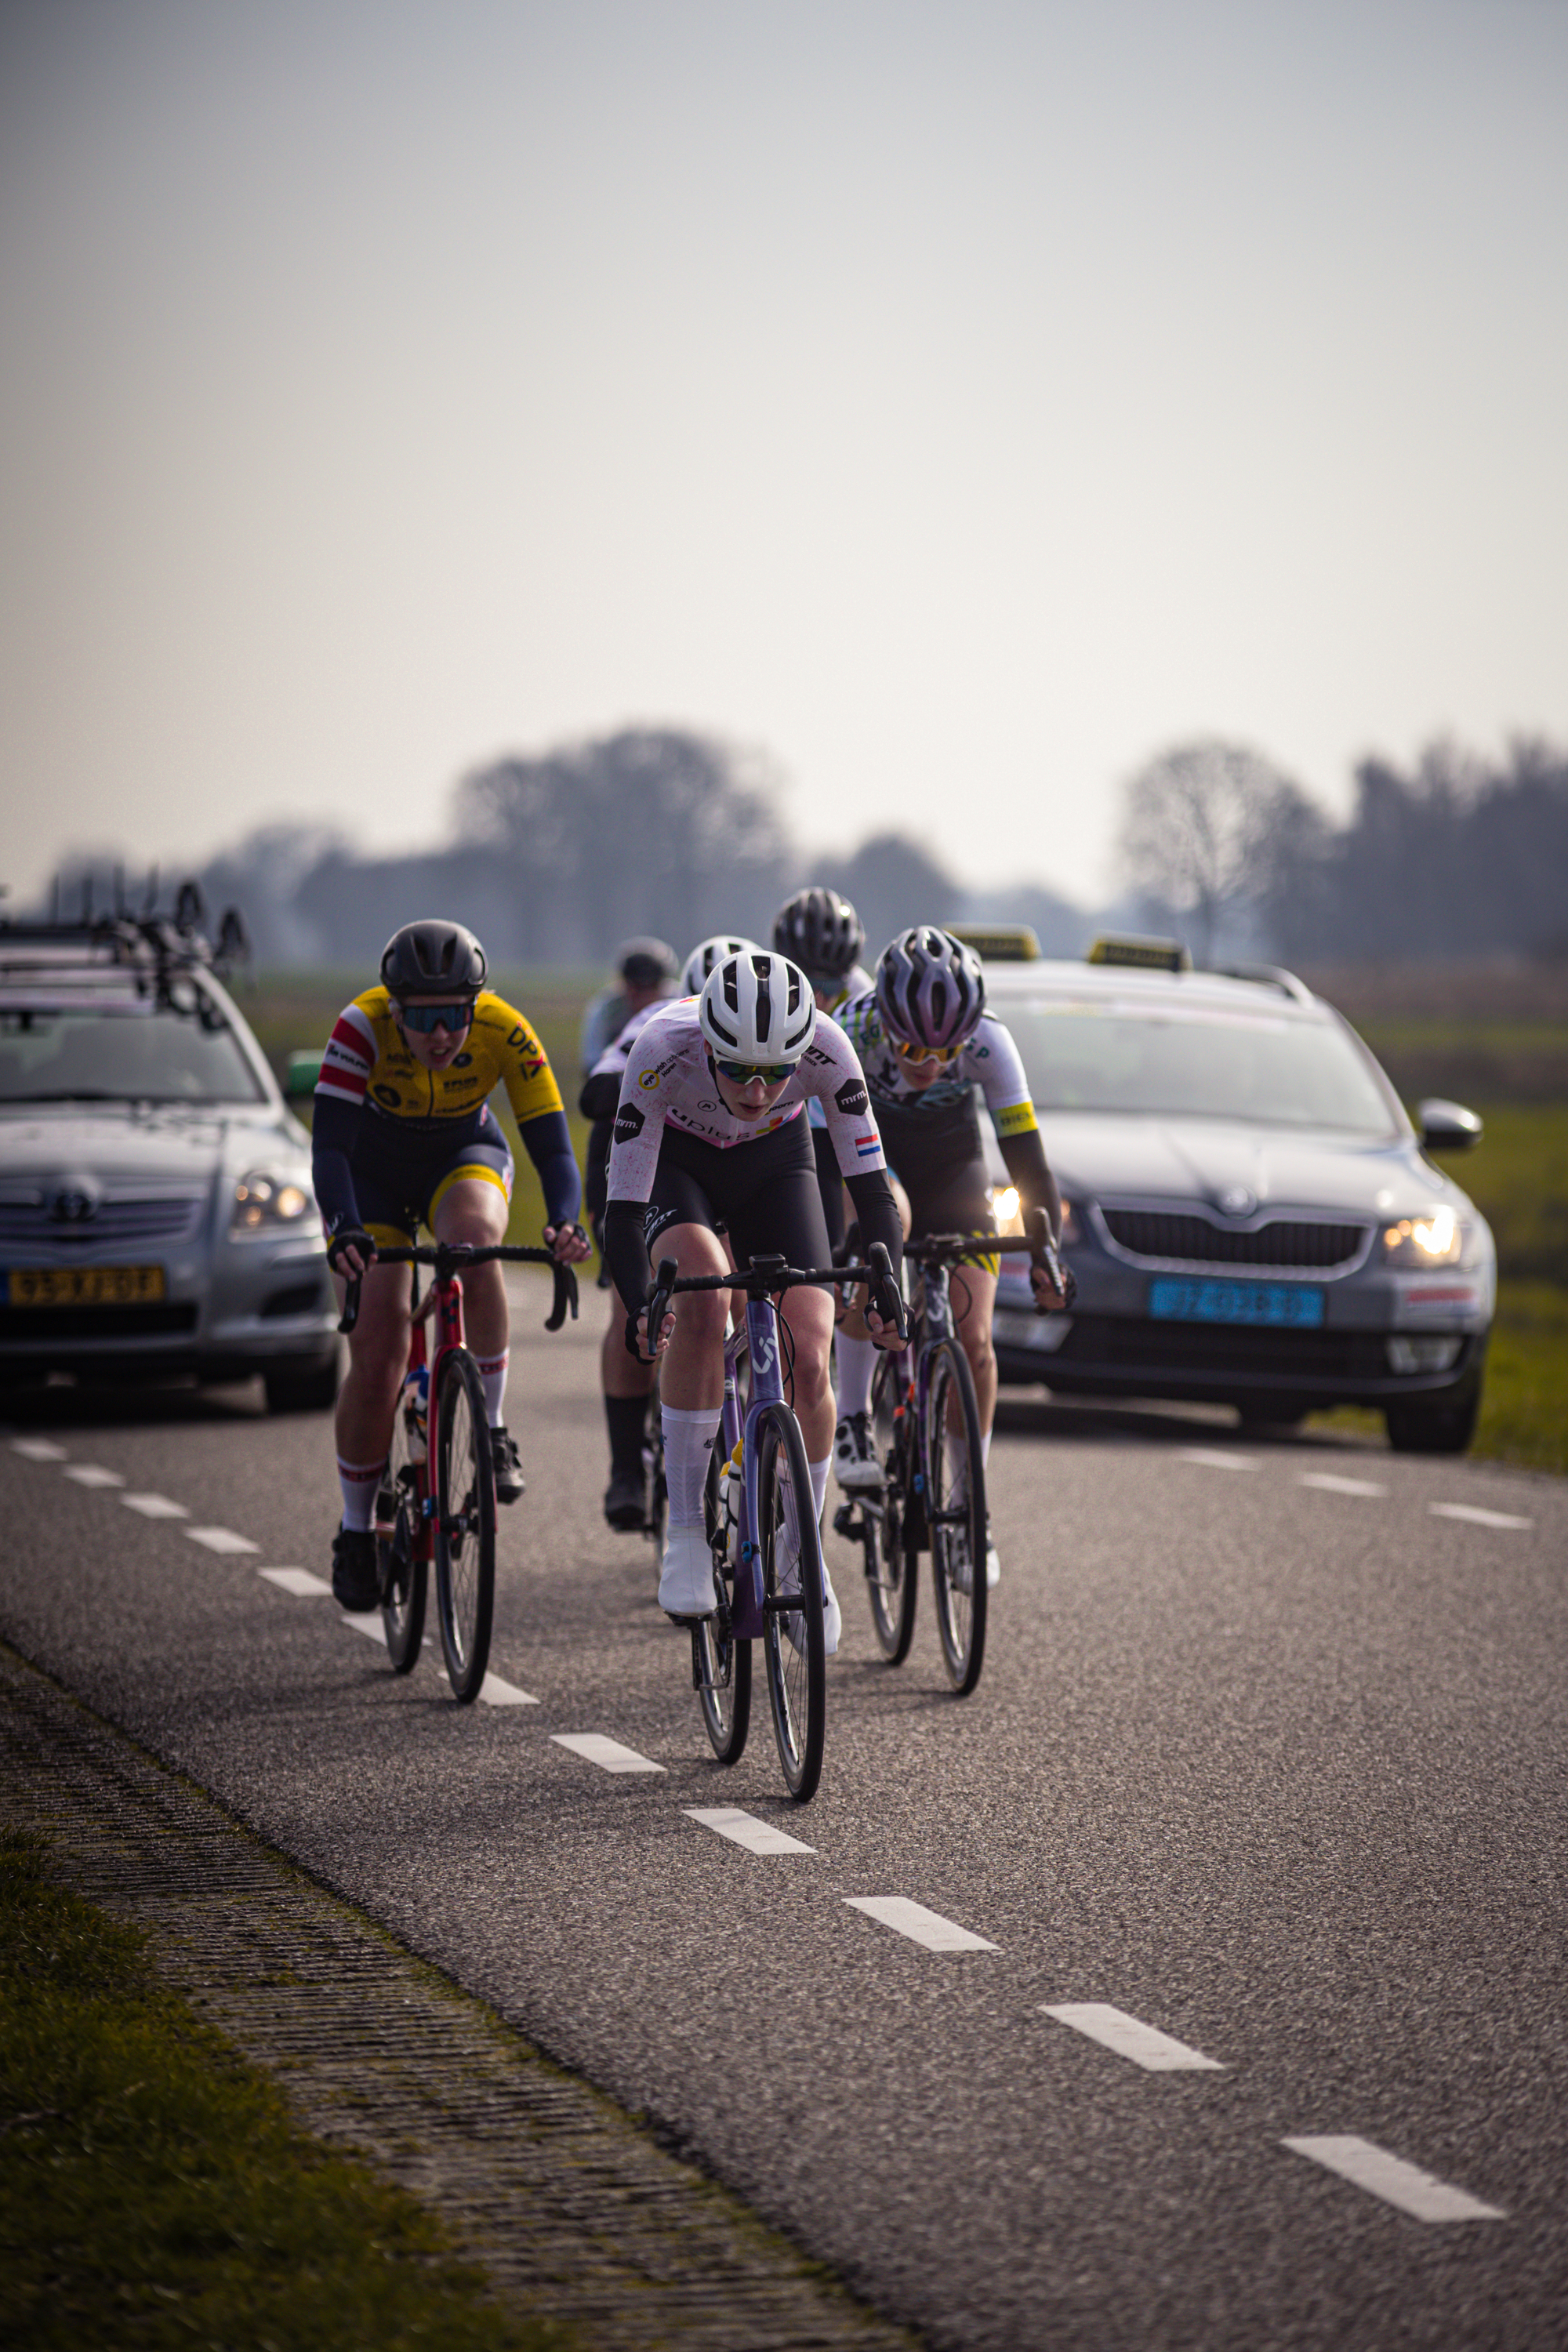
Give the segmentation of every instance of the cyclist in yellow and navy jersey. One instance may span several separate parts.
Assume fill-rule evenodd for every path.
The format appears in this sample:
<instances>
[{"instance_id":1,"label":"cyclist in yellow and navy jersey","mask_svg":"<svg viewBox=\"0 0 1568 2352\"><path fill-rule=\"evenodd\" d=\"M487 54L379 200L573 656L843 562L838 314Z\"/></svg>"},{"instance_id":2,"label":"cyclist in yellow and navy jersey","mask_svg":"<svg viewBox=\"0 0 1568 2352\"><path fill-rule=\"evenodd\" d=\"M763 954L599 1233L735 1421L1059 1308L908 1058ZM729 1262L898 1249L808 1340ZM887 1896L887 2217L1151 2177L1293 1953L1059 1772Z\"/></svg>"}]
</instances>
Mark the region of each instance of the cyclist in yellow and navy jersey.
<instances>
[{"instance_id":1,"label":"cyclist in yellow and navy jersey","mask_svg":"<svg viewBox=\"0 0 1568 2352\"><path fill-rule=\"evenodd\" d=\"M488 1098L503 1085L546 1199L545 1243L563 1263L589 1254L577 1217L582 1188L558 1087L539 1038L520 1013L483 986L487 966L480 943L459 924L427 920L404 927L383 951L380 985L357 997L338 1018L324 1055L315 1098L312 1176L329 1235L329 1260L338 1276L363 1275L360 1317L350 1342L350 1369L338 1400L336 1431L343 1520L333 1544L333 1592L344 1608L368 1611L378 1603L377 1563L371 1521L408 1353L410 1282L406 1266L375 1267L375 1248L412 1243L423 1223L441 1241L489 1246L505 1239L513 1171L511 1152ZM499 1502L514 1502L524 1489L517 1447L500 1420L509 1363L509 1310L499 1264L473 1266L463 1277L466 1331L483 1379Z\"/></svg>"}]
</instances>

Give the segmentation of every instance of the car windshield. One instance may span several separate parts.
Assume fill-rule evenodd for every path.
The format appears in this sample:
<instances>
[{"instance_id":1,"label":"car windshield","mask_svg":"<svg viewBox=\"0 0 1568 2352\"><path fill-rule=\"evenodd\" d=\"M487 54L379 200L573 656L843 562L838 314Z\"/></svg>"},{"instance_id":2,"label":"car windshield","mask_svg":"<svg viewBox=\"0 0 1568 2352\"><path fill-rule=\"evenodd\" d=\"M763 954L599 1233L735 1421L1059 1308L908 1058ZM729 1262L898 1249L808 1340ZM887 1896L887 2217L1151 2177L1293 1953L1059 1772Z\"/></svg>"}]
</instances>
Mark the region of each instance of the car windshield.
<instances>
[{"instance_id":1,"label":"car windshield","mask_svg":"<svg viewBox=\"0 0 1568 2352\"><path fill-rule=\"evenodd\" d=\"M1324 1129L1385 1139L1398 1132L1388 1101L1352 1040L1335 1024L1263 1013L1158 1010L1120 1002L1041 1001L993 1007L1017 1043L1036 1105L1041 1108L1224 1119L1280 1127Z\"/></svg>"},{"instance_id":2,"label":"car windshield","mask_svg":"<svg viewBox=\"0 0 1568 2352\"><path fill-rule=\"evenodd\" d=\"M116 1006L0 1007L0 1102L105 1101L195 1105L256 1103L266 1097L231 1028L212 1004L193 1003L189 1009L135 1001Z\"/></svg>"}]
</instances>

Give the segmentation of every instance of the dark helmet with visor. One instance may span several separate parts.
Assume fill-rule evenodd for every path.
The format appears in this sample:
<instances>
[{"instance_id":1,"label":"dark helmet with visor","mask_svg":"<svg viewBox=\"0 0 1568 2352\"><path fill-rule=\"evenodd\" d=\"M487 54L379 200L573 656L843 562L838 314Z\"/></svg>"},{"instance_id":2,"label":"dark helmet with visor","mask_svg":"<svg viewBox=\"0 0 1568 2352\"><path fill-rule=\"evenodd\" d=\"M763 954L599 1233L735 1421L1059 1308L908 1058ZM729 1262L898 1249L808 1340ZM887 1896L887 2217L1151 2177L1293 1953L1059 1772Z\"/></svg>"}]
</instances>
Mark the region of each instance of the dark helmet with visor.
<instances>
[{"instance_id":1,"label":"dark helmet with visor","mask_svg":"<svg viewBox=\"0 0 1568 2352\"><path fill-rule=\"evenodd\" d=\"M918 926L900 933L880 954L875 974L875 1001L885 1027L906 1044L933 1051L952 1050L972 1036L984 1013L985 991L981 962L971 948L937 926Z\"/></svg>"},{"instance_id":2,"label":"dark helmet with visor","mask_svg":"<svg viewBox=\"0 0 1568 2352\"><path fill-rule=\"evenodd\" d=\"M484 950L473 933L458 923L430 919L407 924L395 933L381 954L380 980L394 998L446 996L455 1001L474 999L485 984L488 964Z\"/></svg>"},{"instance_id":3,"label":"dark helmet with visor","mask_svg":"<svg viewBox=\"0 0 1568 2352\"><path fill-rule=\"evenodd\" d=\"M815 887L797 891L780 909L773 925L773 949L800 966L816 985L844 978L854 966L866 942L864 928L852 903L829 887Z\"/></svg>"}]
</instances>

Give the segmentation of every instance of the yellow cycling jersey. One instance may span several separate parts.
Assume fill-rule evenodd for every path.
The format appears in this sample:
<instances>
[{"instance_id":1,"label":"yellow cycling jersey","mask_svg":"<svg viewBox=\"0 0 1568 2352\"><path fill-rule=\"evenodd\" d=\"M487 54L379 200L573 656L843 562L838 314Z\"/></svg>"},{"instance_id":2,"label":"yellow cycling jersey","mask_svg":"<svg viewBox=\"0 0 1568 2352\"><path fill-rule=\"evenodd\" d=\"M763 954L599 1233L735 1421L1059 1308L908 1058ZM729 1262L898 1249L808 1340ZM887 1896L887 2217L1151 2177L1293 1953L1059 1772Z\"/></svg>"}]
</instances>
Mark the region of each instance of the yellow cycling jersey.
<instances>
[{"instance_id":1,"label":"yellow cycling jersey","mask_svg":"<svg viewBox=\"0 0 1568 2352\"><path fill-rule=\"evenodd\" d=\"M407 1047L395 1020L388 989L378 985L356 998L337 1019L325 1053L316 1090L318 1097L358 1108L363 1104L395 1120L426 1126L477 1118L492 1090L503 1085L519 1126L563 1108L557 1082L535 1032L522 1015L490 991L479 993L465 1045L445 1069L426 1069Z\"/></svg>"}]
</instances>

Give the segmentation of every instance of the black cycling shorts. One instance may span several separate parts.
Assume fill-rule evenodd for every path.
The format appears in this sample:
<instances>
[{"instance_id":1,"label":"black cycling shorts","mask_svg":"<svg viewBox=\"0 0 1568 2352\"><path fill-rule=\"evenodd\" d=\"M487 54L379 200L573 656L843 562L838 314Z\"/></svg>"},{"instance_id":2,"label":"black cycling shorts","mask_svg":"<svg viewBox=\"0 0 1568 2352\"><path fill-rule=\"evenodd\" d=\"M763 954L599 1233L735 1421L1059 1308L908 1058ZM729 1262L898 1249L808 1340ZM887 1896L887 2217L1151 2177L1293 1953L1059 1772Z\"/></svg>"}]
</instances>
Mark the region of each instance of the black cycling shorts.
<instances>
[{"instance_id":1,"label":"black cycling shorts","mask_svg":"<svg viewBox=\"0 0 1568 2352\"><path fill-rule=\"evenodd\" d=\"M736 1265L744 1265L758 1253L783 1255L792 1266L824 1269L831 1261L810 1127L803 1115L764 1136L723 1150L667 1125L643 1223L651 1263L657 1264L657 1237L673 1224L694 1223L727 1234Z\"/></svg>"},{"instance_id":2,"label":"black cycling shorts","mask_svg":"<svg viewBox=\"0 0 1568 2352\"><path fill-rule=\"evenodd\" d=\"M916 1106L873 1096L871 1101L888 1161L910 1198L913 1234L995 1232L990 1188L977 1111L973 1096L958 1103Z\"/></svg>"},{"instance_id":3,"label":"black cycling shorts","mask_svg":"<svg viewBox=\"0 0 1568 2352\"><path fill-rule=\"evenodd\" d=\"M354 1192L363 1224L379 1246L412 1244L420 1223L429 1228L441 1199L456 1181L472 1180L492 1183L510 1203L514 1172L514 1159L503 1130L487 1104L475 1122L464 1118L458 1137L441 1132L438 1126L417 1128L369 1112L362 1119L351 1165Z\"/></svg>"}]
</instances>

